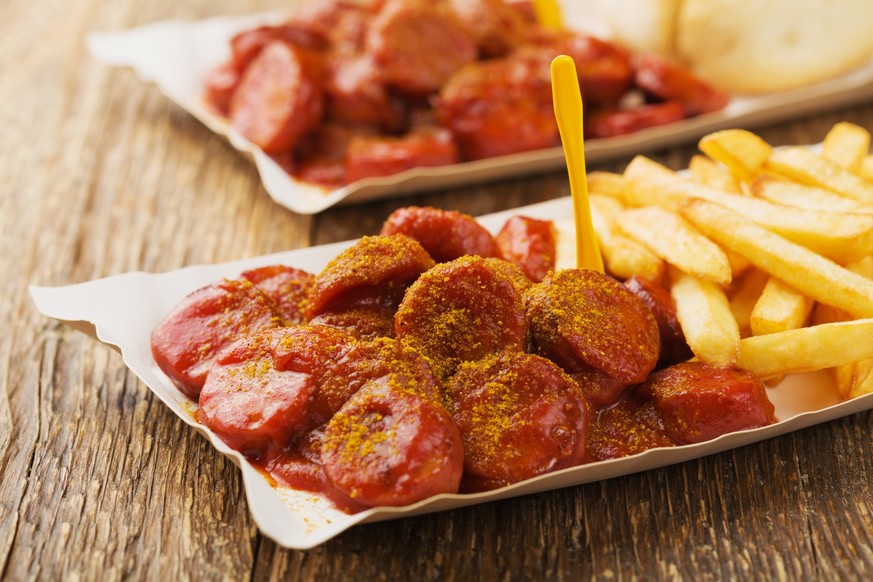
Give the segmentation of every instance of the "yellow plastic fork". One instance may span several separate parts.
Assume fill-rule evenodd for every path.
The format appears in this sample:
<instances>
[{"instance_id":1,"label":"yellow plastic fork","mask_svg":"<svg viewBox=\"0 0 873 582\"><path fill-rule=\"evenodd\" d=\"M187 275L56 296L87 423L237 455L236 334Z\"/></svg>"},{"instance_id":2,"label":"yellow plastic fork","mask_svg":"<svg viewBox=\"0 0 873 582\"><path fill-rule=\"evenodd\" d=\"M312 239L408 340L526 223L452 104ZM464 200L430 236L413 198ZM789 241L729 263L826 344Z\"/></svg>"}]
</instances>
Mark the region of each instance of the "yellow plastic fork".
<instances>
[{"instance_id":1,"label":"yellow plastic fork","mask_svg":"<svg viewBox=\"0 0 873 582\"><path fill-rule=\"evenodd\" d=\"M544 28L551 30L559 30L563 26L561 9L556 0L533 0L533 7L538 23Z\"/></svg>"},{"instance_id":2,"label":"yellow plastic fork","mask_svg":"<svg viewBox=\"0 0 873 582\"><path fill-rule=\"evenodd\" d=\"M571 57L563 55L554 59L551 64L551 78L554 108L568 169L574 212L577 252L577 268L588 269L604 272L604 266L597 239L593 228L588 191L584 152L583 123L583 106L575 63Z\"/></svg>"}]
</instances>

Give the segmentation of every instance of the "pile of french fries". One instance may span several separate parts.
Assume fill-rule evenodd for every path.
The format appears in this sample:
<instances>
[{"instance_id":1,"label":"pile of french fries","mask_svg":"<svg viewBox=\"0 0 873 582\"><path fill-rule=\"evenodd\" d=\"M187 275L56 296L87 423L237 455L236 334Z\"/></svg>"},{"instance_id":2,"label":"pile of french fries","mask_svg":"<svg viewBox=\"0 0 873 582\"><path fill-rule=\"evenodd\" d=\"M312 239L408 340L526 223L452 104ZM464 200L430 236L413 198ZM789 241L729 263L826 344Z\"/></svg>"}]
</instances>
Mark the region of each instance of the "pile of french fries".
<instances>
[{"instance_id":1,"label":"pile of french fries","mask_svg":"<svg viewBox=\"0 0 873 582\"><path fill-rule=\"evenodd\" d=\"M873 155L869 154L871 137L867 129L841 122L830 130L820 148L792 147L774 148L752 132L741 130L718 131L703 138L687 172L680 175L641 155L634 159L623 174L595 172L588 176L593 223L608 271L622 279L638 274L666 284L676 303L678 319L696 359L718 366L738 365L772 384L788 373L832 369L840 396L847 399L873 391Z\"/></svg>"}]
</instances>

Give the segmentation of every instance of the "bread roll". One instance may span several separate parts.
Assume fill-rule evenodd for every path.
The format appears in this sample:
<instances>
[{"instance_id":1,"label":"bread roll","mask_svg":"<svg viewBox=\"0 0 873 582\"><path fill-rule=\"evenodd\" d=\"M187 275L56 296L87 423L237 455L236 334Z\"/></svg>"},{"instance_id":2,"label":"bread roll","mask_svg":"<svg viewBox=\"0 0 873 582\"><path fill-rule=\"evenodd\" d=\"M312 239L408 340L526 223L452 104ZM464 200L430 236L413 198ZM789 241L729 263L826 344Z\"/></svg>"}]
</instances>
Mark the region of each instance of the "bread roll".
<instances>
[{"instance_id":1,"label":"bread roll","mask_svg":"<svg viewBox=\"0 0 873 582\"><path fill-rule=\"evenodd\" d=\"M617 41L636 51L654 52L665 55L674 55L675 25L679 8L683 0L587 0L583 2L575 1L592 16L599 19L608 26Z\"/></svg>"},{"instance_id":2,"label":"bread roll","mask_svg":"<svg viewBox=\"0 0 873 582\"><path fill-rule=\"evenodd\" d=\"M868 0L696 0L684 0L678 14L676 25L676 55L701 76L721 88L734 92L773 92L810 84L842 74L864 63L873 54L873 1Z\"/></svg>"},{"instance_id":3,"label":"bread roll","mask_svg":"<svg viewBox=\"0 0 873 582\"><path fill-rule=\"evenodd\" d=\"M585 0L562 1L570 17L581 11L588 17L598 19L608 26L615 40L635 50L655 52L675 59L687 65L697 74L721 89L735 93L755 93L772 92L799 87L844 74L873 57L873 0Z\"/></svg>"}]
</instances>

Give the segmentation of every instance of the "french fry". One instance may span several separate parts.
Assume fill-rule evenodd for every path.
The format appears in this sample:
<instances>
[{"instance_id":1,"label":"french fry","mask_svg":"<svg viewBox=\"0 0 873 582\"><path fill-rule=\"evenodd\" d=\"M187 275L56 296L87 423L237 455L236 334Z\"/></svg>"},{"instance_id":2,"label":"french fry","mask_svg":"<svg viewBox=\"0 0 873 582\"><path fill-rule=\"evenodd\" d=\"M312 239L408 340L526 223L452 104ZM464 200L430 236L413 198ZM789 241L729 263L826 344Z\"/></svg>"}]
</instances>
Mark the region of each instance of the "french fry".
<instances>
[{"instance_id":1,"label":"french fry","mask_svg":"<svg viewBox=\"0 0 873 582\"><path fill-rule=\"evenodd\" d=\"M731 267L727 257L718 245L711 241L685 220L676 214L658 207L652 206L627 210L616 216L616 224L624 234L640 243L667 262L694 276L721 284L728 284L732 278Z\"/></svg>"},{"instance_id":2,"label":"french fry","mask_svg":"<svg viewBox=\"0 0 873 582\"><path fill-rule=\"evenodd\" d=\"M742 275L748 271L752 266L749 261L740 255L724 248L720 249L724 252L728 259L732 275L732 279Z\"/></svg>"},{"instance_id":3,"label":"french fry","mask_svg":"<svg viewBox=\"0 0 873 582\"><path fill-rule=\"evenodd\" d=\"M853 398L873 392L873 359L869 359L855 364L853 370L854 373L851 379L851 387L846 397Z\"/></svg>"},{"instance_id":4,"label":"french fry","mask_svg":"<svg viewBox=\"0 0 873 582\"><path fill-rule=\"evenodd\" d=\"M768 143L752 132L735 129L730 129L712 133L699 140L698 148L712 159L720 162L729 168L732 174L742 181L748 181L762 170L764 163L771 156L772 148Z\"/></svg>"},{"instance_id":5,"label":"french fry","mask_svg":"<svg viewBox=\"0 0 873 582\"><path fill-rule=\"evenodd\" d=\"M813 304L812 300L775 278L771 277L764 288L750 315L750 327L753 335L764 335L802 327L810 312Z\"/></svg>"},{"instance_id":6,"label":"french fry","mask_svg":"<svg viewBox=\"0 0 873 582\"><path fill-rule=\"evenodd\" d=\"M611 223L615 220L615 217L626 209L626 206L617 198L595 193L590 193L589 198L589 204L606 219Z\"/></svg>"},{"instance_id":7,"label":"french fry","mask_svg":"<svg viewBox=\"0 0 873 582\"><path fill-rule=\"evenodd\" d=\"M770 276L766 273L757 269L753 269L744 275L736 284L730 298L730 307L743 337L751 334L751 314Z\"/></svg>"},{"instance_id":8,"label":"french fry","mask_svg":"<svg viewBox=\"0 0 873 582\"><path fill-rule=\"evenodd\" d=\"M873 155L867 155L862 161L861 166L859 170L859 175L863 178L869 181L873 181Z\"/></svg>"},{"instance_id":9,"label":"french fry","mask_svg":"<svg viewBox=\"0 0 873 582\"><path fill-rule=\"evenodd\" d=\"M838 366L833 369L833 374L838 393L844 398L852 398L873 391L873 359ZM859 261L846 265L847 269L868 279L873 279L873 255ZM828 318L832 321L841 321L850 319L849 315L837 309L819 305L815 313L822 319Z\"/></svg>"},{"instance_id":10,"label":"french fry","mask_svg":"<svg viewBox=\"0 0 873 582\"><path fill-rule=\"evenodd\" d=\"M615 276L621 279L626 279L636 275L644 277L652 281L659 282L663 279L666 268L664 261L636 242L619 234L615 233L607 243L601 238L601 248L608 271Z\"/></svg>"},{"instance_id":11,"label":"french fry","mask_svg":"<svg viewBox=\"0 0 873 582\"><path fill-rule=\"evenodd\" d=\"M693 155L689 163L689 174L692 181L707 186L737 194L743 194L734 175L724 166L705 156L699 155Z\"/></svg>"},{"instance_id":12,"label":"french fry","mask_svg":"<svg viewBox=\"0 0 873 582\"><path fill-rule=\"evenodd\" d=\"M790 207L747 196L733 194L694 183L681 177L652 160L638 156L631 163L625 173L626 183L621 195L624 201L633 206L654 205L673 210L679 209L689 198L701 198L716 202L733 210L790 240L840 263L848 262L869 255L873 246L873 215L863 215L852 212L839 212L819 211Z\"/></svg>"},{"instance_id":13,"label":"french fry","mask_svg":"<svg viewBox=\"0 0 873 582\"><path fill-rule=\"evenodd\" d=\"M696 357L707 364L722 367L732 365L739 355L740 332L723 289L717 284L689 275L674 267L670 267L671 294L676 304L676 315L689 346Z\"/></svg>"},{"instance_id":14,"label":"french fry","mask_svg":"<svg viewBox=\"0 0 873 582\"><path fill-rule=\"evenodd\" d=\"M873 213L873 206L866 206L855 200L821 188L799 184L795 182L763 176L759 176L750 184L750 190L753 195L779 204L812 210L817 210L837 212L857 212L869 214Z\"/></svg>"},{"instance_id":15,"label":"french fry","mask_svg":"<svg viewBox=\"0 0 873 582\"><path fill-rule=\"evenodd\" d=\"M645 277L653 281L660 282L663 278L666 267L664 261L636 242L618 233L598 207L591 195L591 209L592 221L607 271L619 279L626 279L636 275ZM556 255L556 269L576 268L575 225L572 219L554 221L559 234Z\"/></svg>"},{"instance_id":16,"label":"french fry","mask_svg":"<svg viewBox=\"0 0 873 582\"><path fill-rule=\"evenodd\" d=\"M819 255L743 218L740 214L707 200L695 199L689 201L681 208L681 214L715 242L743 256L760 269L778 278L808 296L820 302L837 307L859 317L873 317L873 281L856 274Z\"/></svg>"},{"instance_id":17,"label":"french fry","mask_svg":"<svg viewBox=\"0 0 873 582\"><path fill-rule=\"evenodd\" d=\"M635 275L639 275L654 281L662 281L666 268L664 261L639 243L625 236L618 231L615 220L618 215L625 210L625 206L618 200L605 195L591 194L589 200L595 229L601 242L601 249L608 271L619 278L629 278Z\"/></svg>"},{"instance_id":18,"label":"french fry","mask_svg":"<svg viewBox=\"0 0 873 582\"><path fill-rule=\"evenodd\" d=\"M873 358L873 344L870 340L873 335L873 319L861 319L852 321L824 324L742 339L736 365L752 372L763 378L789 373L804 372L825 369Z\"/></svg>"},{"instance_id":19,"label":"french fry","mask_svg":"<svg viewBox=\"0 0 873 582\"><path fill-rule=\"evenodd\" d=\"M855 174L859 174L864 158L870 149L871 137L867 130L857 125L845 122L841 122L834 125L823 140L822 149L822 157Z\"/></svg>"},{"instance_id":20,"label":"french fry","mask_svg":"<svg viewBox=\"0 0 873 582\"><path fill-rule=\"evenodd\" d=\"M801 183L824 188L854 199L866 205L873 205L873 183L852 173L829 160L807 149L798 147L788 147L773 151L765 164L765 168Z\"/></svg>"},{"instance_id":21,"label":"french fry","mask_svg":"<svg viewBox=\"0 0 873 582\"><path fill-rule=\"evenodd\" d=\"M595 171L587 174L587 179L589 194L600 194L608 196L620 198L621 192L624 188L624 177L620 174L602 171Z\"/></svg>"}]
</instances>

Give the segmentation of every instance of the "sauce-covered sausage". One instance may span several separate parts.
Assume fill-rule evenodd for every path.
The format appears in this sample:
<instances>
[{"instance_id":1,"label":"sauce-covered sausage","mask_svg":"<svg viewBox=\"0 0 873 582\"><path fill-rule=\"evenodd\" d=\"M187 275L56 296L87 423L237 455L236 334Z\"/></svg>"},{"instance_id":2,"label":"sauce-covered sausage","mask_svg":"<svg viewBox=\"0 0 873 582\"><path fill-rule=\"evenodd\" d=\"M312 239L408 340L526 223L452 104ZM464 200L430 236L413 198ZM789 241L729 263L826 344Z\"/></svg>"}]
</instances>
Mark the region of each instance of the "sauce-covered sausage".
<instances>
[{"instance_id":1,"label":"sauce-covered sausage","mask_svg":"<svg viewBox=\"0 0 873 582\"><path fill-rule=\"evenodd\" d=\"M517 482L548 472L579 464L584 458L589 421L588 407L575 382L552 362L538 356L519 352L505 352L461 365L446 386L450 410L460 430L465 450L463 491L488 490Z\"/></svg>"},{"instance_id":2,"label":"sauce-covered sausage","mask_svg":"<svg viewBox=\"0 0 873 582\"><path fill-rule=\"evenodd\" d=\"M257 456L270 447L282 448L288 445L294 437L318 425L311 415L310 409L319 386L322 370L330 360L353 345L354 339L339 331L320 326L292 326L248 335L229 346L219 354L208 374L199 399L198 419L217 434L231 447L247 454Z\"/></svg>"},{"instance_id":3,"label":"sauce-covered sausage","mask_svg":"<svg viewBox=\"0 0 873 582\"><path fill-rule=\"evenodd\" d=\"M676 314L675 302L669 292L658 284L644 277L635 276L625 281L624 285L641 299L649 309L657 322L661 346L658 367L664 367L692 358L693 354L685 339L684 334L678 321Z\"/></svg>"},{"instance_id":4,"label":"sauce-covered sausage","mask_svg":"<svg viewBox=\"0 0 873 582\"><path fill-rule=\"evenodd\" d=\"M406 103L392 94L385 85L373 60L368 55L334 55L327 59L325 88L326 102L326 115L333 120L350 124L371 125L392 133L401 131L406 123Z\"/></svg>"},{"instance_id":5,"label":"sauce-covered sausage","mask_svg":"<svg viewBox=\"0 0 873 582\"><path fill-rule=\"evenodd\" d=\"M311 318L327 311L341 309L352 305L373 302L388 308L396 307L409 284L434 264L433 260L417 241L405 235L399 234L388 236L363 237L359 242L340 253L317 275L310 294L306 315Z\"/></svg>"},{"instance_id":6,"label":"sauce-covered sausage","mask_svg":"<svg viewBox=\"0 0 873 582\"><path fill-rule=\"evenodd\" d=\"M501 257L500 250L493 236L471 216L455 211L438 209L431 207L408 206L395 210L385 221L381 230L381 235L403 234L416 239L436 262L447 262L466 255L476 255L486 257Z\"/></svg>"},{"instance_id":7,"label":"sauce-covered sausage","mask_svg":"<svg viewBox=\"0 0 873 582\"><path fill-rule=\"evenodd\" d=\"M465 64L474 61L477 55L476 46L472 38L456 15L445 5L425 0L388 0L373 22L366 39L366 51L380 66L382 78L390 85L410 94L425 95L437 91L456 70ZM439 58L434 58L434 50L439 50Z\"/></svg>"},{"instance_id":8,"label":"sauce-covered sausage","mask_svg":"<svg viewBox=\"0 0 873 582\"><path fill-rule=\"evenodd\" d=\"M451 375L460 363L479 359L504 350L523 351L527 343L527 324L521 295L512 279L504 272L491 266L487 258L466 256L447 263L440 263L425 273L410 286L395 315L395 337L418 351L428 359L438 376L444 379Z\"/></svg>"},{"instance_id":9,"label":"sauce-covered sausage","mask_svg":"<svg viewBox=\"0 0 873 582\"><path fill-rule=\"evenodd\" d=\"M547 71L552 60L559 55L569 55L575 64L580 85L580 90L586 106L595 107L614 107L630 88L633 80L633 72L630 52L614 44L589 35L568 31L539 31L536 41L521 48L518 52L518 57L526 59Z\"/></svg>"},{"instance_id":10,"label":"sauce-covered sausage","mask_svg":"<svg viewBox=\"0 0 873 582\"><path fill-rule=\"evenodd\" d=\"M661 101L678 101L684 104L688 115L695 115L713 112L724 108L730 100L729 96L697 77L687 69L661 56L649 53L634 54L631 60L634 71L634 79L636 86L649 95Z\"/></svg>"},{"instance_id":11,"label":"sauce-covered sausage","mask_svg":"<svg viewBox=\"0 0 873 582\"><path fill-rule=\"evenodd\" d=\"M368 342L352 345L340 344L334 349L335 354L319 378L319 384L309 413L316 424L326 422L344 405L347 400L367 383L383 380L390 377L403 382L407 390L415 392L438 403L442 402L442 386L426 359L412 348L390 338L381 338Z\"/></svg>"},{"instance_id":12,"label":"sauce-covered sausage","mask_svg":"<svg viewBox=\"0 0 873 582\"><path fill-rule=\"evenodd\" d=\"M457 427L442 406L408 388L404 381L392 375L379 381L369 383L360 389L328 423L322 448L324 470L334 485L356 502L369 506L397 506L406 505L442 493L457 493L462 474L464 453Z\"/></svg>"},{"instance_id":13,"label":"sauce-covered sausage","mask_svg":"<svg viewBox=\"0 0 873 582\"><path fill-rule=\"evenodd\" d=\"M345 175L347 180L355 181L370 177L391 175L417 167L432 167L450 165L459 162L458 150L450 132L446 129L437 127L415 129L402 136L361 136L350 142L345 159Z\"/></svg>"},{"instance_id":14,"label":"sauce-covered sausage","mask_svg":"<svg viewBox=\"0 0 873 582\"><path fill-rule=\"evenodd\" d=\"M187 397L197 400L207 374L220 350L243 335L265 329L279 327L283 323L281 313L273 300L249 281L241 279L224 281L201 288L183 299L151 333L151 348L154 359L161 369Z\"/></svg>"},{"instance_id":15,"label":"sauce-covered sausage","mask_svg":"<svg viewBox=\"0 0 873 582\"><path fill-rule=\"evenodd\" d=\"M480 55L487 58L491 58L503 56L526 42L530 33L531 23L524 18L521 12L502 0L449 0L449 4L464 26L473 36L475 43Z\"/></svg>"},{"instance_id":16,"label":"sauce-covered sausage","mask_svg":"<svg viewBox=\"0 0 873 582\"><path fill-rule=\"evenodd\" d=\"M507 57L472 63L457 71L441 90L435 106L440 123L451 130L465 159L475 160L551 147L559 145L560 139L553 109L548 65L539 59L521 58L512 54Z\"/></svg>"},{"instance_id":17,"label":"sauce-covered sausage","mask_svg":"<svg viewBox=\"0 0 873 582\"><path fill-rule=\"evenodd\" d=\"M688 444L706 441L731 432L761 427L774 423L774 406L769 400L762 382L750 372L736 368L716 368L700 362L687 362L675 365L655 373L640 387L642 393L651 395L658 411L663 416L668 435L679 444Z\"/></svg>"},{"instance_id":18,"label":"sauce-covered sausage","mask_svg":"<svg viewBox=\"0 0 873 582\"><path fill-rule=\"evenodd\" d=\"M304 51L287 42L278 40L268 43L247 67L230 101L229 116L232 127L267 153L281 152L293 148L304 135L319 124L323 111L323 91L319 63Z\"/></svg>"},{"instance_id":19,"label":"sauce-covered sausage","mask_svg":"<svg viewBox=\"0 0 873 582\"><path fill-rule=\"evenodd\" d=\"M626 392L615 405L599 410L594 417L589 434L586 452L586 461L593 462L623 457L640 453L653 448L675 446L674 442L668 435L663 419L657 410L651 398L641 395L637 389L633 388Z\"/></svg>"},{"instance_id":20,"label":"sauce-covered sausage","mask_svg":"<svg viewBox=\"0 0 873 582\"><path fill-rule=\"evenodd\" d=\"M540 283L531 288L527 295L527 310L530 320L531 339L537 353L554 361L571 373L581 372L602 374L615 381L617 386L635 384L644 381L657 363L660 346L656 321L641 299L611 277L591 270L569 269L551 273ZM616 389L614 394L603 394L602 389L595 392L602 395L601 401L593 400L595 406L605 406L616 401L622 392Z\"/></svg>"},{"instance_id":21,"label":"sauce-covered sausage","mask_svg":"<svg viewBox=\"0 0 873 582\"><path fill-rule=\"evenodd\" d=\"M595 138L605 138L629 134L645 129L676 122L687 117L684 104L677 101L651 104L639 106L628 109L607 109L596 112L586 118L584 131L586 137Z\"/></svg>"},{"instance_id":22,"label":"sauce-covered sausage","mask_svg":"<svg viewBox=\"0 0 873 582\"><path fill-rule=\"evenodd\" d=\"M282 314L286 324L296 324L305 322L305 311L308 294L314 280L314 276L306 271L285 265L273 265L244 271L239 277L247 280L263 291L275 301Z\"/></svg>"},{"instance_id":23,"label":"sauce-covered sausage","mask_svg":"<svg viewBox=\"0 0 873 582\"><path fill-rule=\"evenodd\" d=\"M394 310L377 304L361 304L332 311L328 310L312 318L309 322L314 325L322 325L339 329L360 340L365 341L373 340L382 337L392 338L394 334Z\"/></svg>"},{"instance_id":24,"label":"sauce-covered sausage","mask_svg":"<svg viewBox=\"0 0 873 582\"><path fill-rule=\"evenodd\" d=\"M547 220L541 220L523 216L515 216L506 221L495 237L503 258L517 265L531 281L538 282L542 280L548 272L554 269L556 257L556 245L554 229L552 222Z\"/></svg>"}]
</instances>

